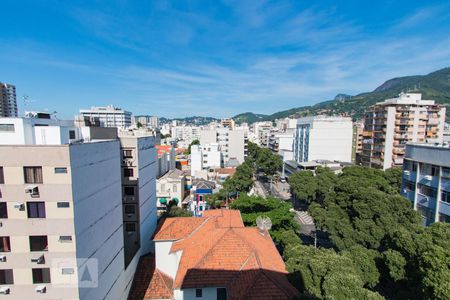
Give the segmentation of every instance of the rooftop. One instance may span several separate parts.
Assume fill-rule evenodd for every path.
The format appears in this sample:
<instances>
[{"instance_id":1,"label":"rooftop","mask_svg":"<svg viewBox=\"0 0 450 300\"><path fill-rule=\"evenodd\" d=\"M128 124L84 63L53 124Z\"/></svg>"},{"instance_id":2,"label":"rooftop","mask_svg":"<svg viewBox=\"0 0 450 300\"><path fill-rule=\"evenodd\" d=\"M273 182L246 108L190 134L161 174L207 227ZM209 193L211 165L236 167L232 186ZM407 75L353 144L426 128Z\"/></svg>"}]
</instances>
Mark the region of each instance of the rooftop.
<instances>
[{"instance_id":1,"label":"rooftop","mask_svg":"<svg viewBox=\"0 0 450 300\"><path fill-rule=\"evenodd\" d=\"M164 220L158 229L154 241L166 241L168 236L173 242L169 253L179 252L181 256L176 275L173 282L173 289L179 289L213 287L227 287L228 299L290 299L298 295L297 290L287 281L287 272L283 261L274 244L268 231L261 233L257 227L244 227L239 210L209 210L204 213L203 217L171 218ZM152 280L144 286L138 286L142 282L135 276L132 293L138 290L143 294L148 295L150 299L157 299L158 295L153 293L152 289L155 284ZM161 277L156 268L154 278ZM172 282L169 280L163 280L157 279L161 282Z\"/></svg>"}]
</instances>

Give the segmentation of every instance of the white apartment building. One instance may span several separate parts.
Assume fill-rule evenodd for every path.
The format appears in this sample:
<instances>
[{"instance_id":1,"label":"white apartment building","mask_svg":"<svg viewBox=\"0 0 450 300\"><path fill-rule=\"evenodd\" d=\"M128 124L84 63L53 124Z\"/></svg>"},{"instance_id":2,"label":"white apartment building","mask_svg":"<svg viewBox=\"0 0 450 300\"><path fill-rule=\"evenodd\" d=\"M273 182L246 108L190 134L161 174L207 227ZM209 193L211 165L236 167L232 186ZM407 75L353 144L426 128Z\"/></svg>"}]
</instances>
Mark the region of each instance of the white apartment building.
<instances>
[{"instance_id":1,"label":"white apartment building","mask_svg":"<svg viewBox=\"0 0 450 300\"><path fill-rule=\"evenodd\" d=\"M295 130L291 130L287 129L289 130L283 132L279 132L275 131L271 133L269 140L269 147L272 151L280 156L284 161L293 159L293 148L294 136Z\"/></svg>"},{"instance_id":2,"label":"white apartment building","mask_svg":"<svg viewBox=\"0 0 450 300\"><path fill-rule=\"evenodd\" d=\"M95 117L99 118L102 127L110 127L125 128L131 126L131 112L112 106L114 105L110 105L105 107L91 107L91 109L80 109L80 115L91 118Z\"/></svg>"},{"instance_id":3,"label":"white apartment building","mask_svg":"<svg viewBox=\"0 0 450 300\"><path fill-rule=\"evenodd\" d=\"M134 123L136 124L140 123L142 126L146 127L155 128L153 129L159 128L159 121L158 117L154 116L142 115L138 116L134 116Z\"/></svg>"},{"instance_id":4,"label":"white apartment building","mask_svg":"<svg viewBox=\"0 0 450 300\"><path fill-rule=\"evenodd\" d=\"M190 165L191 163L191 176L201 178L207 179L207 170L210 168L217 168L221 167L222 157L221 152L219 148L219 144L215 143L199 145L193 145L191 148Z\"/></svg>"},{"instance_id":5,"label":"white apartment building","mask_svg":"<svg viewBox=\"0 0 450 300\"><path fill-rule=\"evenodd\" d=\"M11 144L0 144L0 241L0 293L8 294L14 299L127 299L136 267L140 256L153 250L153 245L149 239L156 227L155 160L154 139L135 139L130 143L129 139L92 140L87 142L75 126L76 140L61 134L68 131L61 127L59 131L52 129L57 125L41 126L46 122L54 122L47 119L2 118L0 124L0 141L7 141Z\"/></svg>"},{"instance_id":6,"label":"white apartment building","mask_svg":"<svg viewBox=\"0 0 450 300\"><path fill-rule=\"evenodd\" d=\"M188 145L193 141L195 140L199 140L200 138L200 133L201 129L200 127L192 126L175 126L171 128L171 137L178 140L183 141Z\"/></svg>"},{"instance_id":7,"label":"white apartment building","mask_svg":"<svg viewBox=\"0 0 450 300\"><path fill-rule=\"evenodd\" d=\"M421 93L402 93L396 98L388 99L373 106L366 110L364 118L364 126L361 156L361 161L363 165L376 168L385 169L402 164L405 151L405 146L408 142L419 143L442 143L446 113L446 108L442 105L436 104L434 100L423 100Z\"/></svg>"},{"instance_id":8,"label":"white apartment building","mask_svg":"<svg viewBox=\"0 0 450 300\"><path fill-rule=\"evenodd\" d=\"M276 126L276 130L277 129L281 131L286 131L290 129L296 129L297 121L297 119L289 118L284 118L282 119L277 119L275 122Z\"/></svg>"},{"instance_id":9,"label":"white apartment building","mask_svg":"<svg viewBox=\"0 0 450 300\"><path fill-rule=\"evenodd\" d=\"M185 188L186 181L184 172L177 169L173 169L168 172L163 176L157 180L157 204L158 208L164 208L168 205L170 201L176 202L176 205L180 207L182 206L182 201L184 200Z\"/></svg>"},{"instance_id":10,"label":"white apartment building","mask_svg":"<svg viewBox=\"0 0 450 300\"><path fill-rule=\"evenodd\" d=\"M18 111L16 95L16 89L14 85L4 83L0 82L0 117L17 117L18 115Z\"/></svg>"},{"instance_id":11,"label":"white apartment building","mask_svg":"<svg viewBox=\"0 0 450 300\"><path fill-rule=\"evenodd\" d=\"M222 165L226 165L230 159L235 159L241 164L244 162L247 150L247 146L248 142L244 130L231 130L228 128L220 127L222 128L218 128L206 130L202 130L200 133L200 144L203 145L209 144L213 144L217 143L219 145L219 149L222 154Z\"/></svg>"},{"instance_id":12,"label":"white apartment building","mask_svg":"<svg viewBox=\"0 0 450 300\"><path fill-rule=\"evenodd\" d=\"M298 119L293 148L295 162L306 162L316 160L325 160L345 162L351 162L352 158L352 139L353 131L351 118L343 117L313 116L315 117L307 117Z\"/></svg>"}]
</instances>

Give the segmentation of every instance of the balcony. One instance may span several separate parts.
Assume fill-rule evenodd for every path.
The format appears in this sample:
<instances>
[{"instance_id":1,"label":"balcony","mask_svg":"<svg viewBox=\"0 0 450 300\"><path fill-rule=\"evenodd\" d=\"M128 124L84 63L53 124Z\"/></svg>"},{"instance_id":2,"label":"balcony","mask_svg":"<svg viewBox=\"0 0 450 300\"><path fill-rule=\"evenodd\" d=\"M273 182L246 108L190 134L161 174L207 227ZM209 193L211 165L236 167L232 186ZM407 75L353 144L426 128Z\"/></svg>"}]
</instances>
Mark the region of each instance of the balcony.
<instances>
[{"instance_id":1,"label":"balcony","mask_svg":"<svg viewBox=\"0 0 450 300\"><path fill-rule=\"evenodd\" d=\"M417 195L417 204L421 205L421 206L429 208L435 210L436 208L436 199L428 196L423 195L419 193Z\"/></svg>"},{"instance_id":2,"label":"balcony","mask_svg":"<svg viewBox=\"0 0 450 300\"><path fill-rule=\"evenodd\" d=\"M440 200L439 207L439 212L446 215L450 216L450 203L445 202L441 201Z\"/></svg>"},{"instance_id":3,"label":"balcony","mask_svg":"<svg viewBox=\"0 0 450 300\"><path fill-rule=\"evenodd\" d=\"M416 181L417 173L417 172L405 170L404 169L402 177L407 180L414 182Z\"/></svg>"}]
</instances>

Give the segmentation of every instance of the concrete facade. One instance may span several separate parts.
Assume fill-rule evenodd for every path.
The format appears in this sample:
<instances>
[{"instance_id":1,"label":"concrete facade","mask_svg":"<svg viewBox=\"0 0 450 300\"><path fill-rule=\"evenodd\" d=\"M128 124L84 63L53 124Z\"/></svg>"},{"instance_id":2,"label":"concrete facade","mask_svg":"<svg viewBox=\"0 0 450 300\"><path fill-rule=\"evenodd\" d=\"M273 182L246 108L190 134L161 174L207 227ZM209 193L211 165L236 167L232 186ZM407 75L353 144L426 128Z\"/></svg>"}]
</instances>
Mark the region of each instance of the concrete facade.
<instances>
[{"instance_id":1,"label":"concrete facade","mask_svg":"<svg viewBox=\"0 0 450 300\"><path fill-rule=\"evenodd\" d=\"M435 222L441 222L450 223L450 148L447 143L443 145L423 144L407 144L406 147L403 169L401 194L412 202L413 208L421 213L425 226Z\"/></svg>"},{"instance_id":2,"label":"concrete facade","mask_svg":"<svg viewBox=\"0 0 450 300\"><path fill-rule=\"evenodd\" d=\"M110 127L125 128L131 126L131 112L115 107L111 105L104 107L91 107L91 109L80 109L80 115L84 117L93 118L98 118L102 127Z\"/></svg>"},{"instance_id":3,"label":"concrete facade","mask_svg":"<svg viewBox=\"0 0 450 300\"><path fill-rule=\"evenodd\" d=\"M16 93L16 89L14 85L3 83L0 82L0 117L17 117L18 115L18 111Z\"/></svg>"},{"instance_id":4,"label":"concrete facade","mask_svg":"<svg viewBox=\"0 0 450 300\"><path fill-rule=\"evenodd\" d=\"M317 117L307 117L298 119L293 148L294 158L298 163L319 160L324 160L346 162L351 162L352 154L352 118L338 117L315 116Z\"/></svg>"}]
</instances>

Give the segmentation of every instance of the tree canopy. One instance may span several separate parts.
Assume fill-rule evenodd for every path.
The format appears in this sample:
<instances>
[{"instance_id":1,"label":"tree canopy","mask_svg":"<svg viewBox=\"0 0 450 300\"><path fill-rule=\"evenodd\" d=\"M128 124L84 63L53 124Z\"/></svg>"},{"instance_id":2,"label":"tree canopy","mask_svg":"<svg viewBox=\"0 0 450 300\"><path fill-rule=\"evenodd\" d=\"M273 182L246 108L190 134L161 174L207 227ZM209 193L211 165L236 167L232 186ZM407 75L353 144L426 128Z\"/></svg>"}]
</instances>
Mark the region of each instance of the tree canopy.
<instances>
[{"instance_id":1,"label":"tree canopy","mask_svg":"<svg viewBox=\"0 0 450 300\"><path fill-rule=\"evenodd\" d=\"M186 150L185 154L186 153L187 154L191 154L191 147L194 145L199 145L200 143L200 141L196 139L192 141Z\"/></svg>"}]
</instances>

